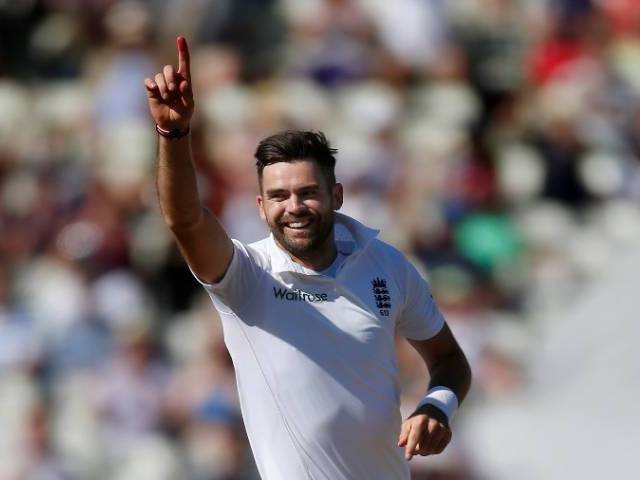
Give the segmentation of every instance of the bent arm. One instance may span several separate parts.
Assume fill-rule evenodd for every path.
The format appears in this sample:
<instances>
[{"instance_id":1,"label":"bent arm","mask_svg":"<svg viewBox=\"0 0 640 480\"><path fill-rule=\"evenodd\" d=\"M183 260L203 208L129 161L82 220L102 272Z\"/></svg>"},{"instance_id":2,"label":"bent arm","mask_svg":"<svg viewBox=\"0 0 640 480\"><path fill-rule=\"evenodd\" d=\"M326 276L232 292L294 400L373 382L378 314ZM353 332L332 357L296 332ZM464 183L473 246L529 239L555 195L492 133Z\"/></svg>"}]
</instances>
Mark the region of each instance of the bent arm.
<instances>
[{"instance_id":1,"label":"bent arm","mask_svg":"<svg viewBox=\"0 0 640 480\"><path fill-rule=\"evenodd\" d=\"M430 377L429 388L440 386L447 387L456 394L460 405L468 393L471 383L471 370L467 360L446 322L440 332L433 337L426 340L409 340L412 346L417 350L424 360L429 371Z\"/></svg>"},{"instance_id":2,"label":"bent arm","mask_svg":"<svg viewBox=\"0 0 640 480\"><path fill-rule=\"evenodd\" d=\"M444 323L440 331L434 336L425 340L408 340L412 345L422 356L428 368L431 377L429 389L439 386L448 388L456 395L459 405L467 395L471 381L471 371L464 354L460 348L446 323ZM405 448L405 458L410 461L414 455L429 455L441 453L451 441L452 433L449 422L447 403L436 406L431 402L421 402L421 406L416 409L402 425L398 445Z\"/></svg>"},{"instance_id":3,"label":"bent arm","mask_svg":"<svg viewBox=\"0 0 640 480\"><path fill-rule=\"evenodd\" d=\"M218 220L201 204L198 194L195 168L192 159L189 136L174 140L159 136L158 165L157 181L160 204L164 220L172 232L185 259L195 274L205 283L215 283L223 277L232 259L233 247L231 240Z\"/></svg>"}]
</instances>

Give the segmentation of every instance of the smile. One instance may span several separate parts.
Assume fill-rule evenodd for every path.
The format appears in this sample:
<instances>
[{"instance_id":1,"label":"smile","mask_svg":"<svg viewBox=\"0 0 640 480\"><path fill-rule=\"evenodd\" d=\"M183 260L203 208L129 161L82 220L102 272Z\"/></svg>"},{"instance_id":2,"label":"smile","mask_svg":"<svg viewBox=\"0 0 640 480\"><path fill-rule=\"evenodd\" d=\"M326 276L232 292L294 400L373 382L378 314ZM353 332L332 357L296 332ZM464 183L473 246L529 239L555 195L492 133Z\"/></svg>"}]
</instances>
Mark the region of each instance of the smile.
<instances>
[{"instance_id":1,"label":"smile","mask_svg":"<svg viewBox=\"0 0 640 480\"><path fill-rule=\"evenodd\" d=\"M309 220L294 222L287 223L283 225L285 227L294 230L301 230L306 228L310 226L312 222L313 221L309 219Z\"/></svg>"}]
</instances>

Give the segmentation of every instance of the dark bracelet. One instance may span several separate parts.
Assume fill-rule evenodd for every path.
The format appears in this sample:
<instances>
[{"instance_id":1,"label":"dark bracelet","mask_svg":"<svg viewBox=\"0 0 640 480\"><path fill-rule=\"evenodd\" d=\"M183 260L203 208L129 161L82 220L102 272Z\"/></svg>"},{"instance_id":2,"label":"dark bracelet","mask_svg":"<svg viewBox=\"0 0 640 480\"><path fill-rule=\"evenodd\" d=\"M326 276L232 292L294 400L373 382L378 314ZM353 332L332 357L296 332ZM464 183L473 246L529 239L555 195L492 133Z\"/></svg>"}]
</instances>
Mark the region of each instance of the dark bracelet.
<instances>
[{"instance_id":1,"label":"dark bracelet","mask_svg":"<svg viewBox=\"0 0 640 480\"><path fill-rule=\"evenodd\" d=\"M157 123L155 127L158 134L164 137L169 139L176 140L184 137L189 134L190 130L190 126L185 129L172 129L168 130L161 128Z\"/></svg>"}]
</instances>

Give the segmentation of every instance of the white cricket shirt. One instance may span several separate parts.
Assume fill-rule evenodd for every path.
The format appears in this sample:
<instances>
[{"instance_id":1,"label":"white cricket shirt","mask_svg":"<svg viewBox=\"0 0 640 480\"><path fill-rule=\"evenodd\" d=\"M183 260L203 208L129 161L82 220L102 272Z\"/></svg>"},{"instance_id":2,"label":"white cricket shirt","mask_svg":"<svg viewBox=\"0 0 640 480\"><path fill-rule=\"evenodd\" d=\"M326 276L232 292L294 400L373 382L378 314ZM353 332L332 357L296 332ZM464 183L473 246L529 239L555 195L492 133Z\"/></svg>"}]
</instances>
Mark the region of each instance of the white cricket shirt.
<instances>
[{"instance_id":1,"label":"white cricket shirt","mask_svg":"<svg viewBox=\"0 0 640 480\"><path fill-rule=\"evenodd\" d=\"M396 333L411 339L422 340L434 336L444 325L443 317L432 299L428 285L400 252L376 238L377 232L340 213L336 215L336 245L346 256L334 278L306 268L294 262L272 237L246 246L235 240L233 260L220 283L204 285L222 319L225 342L234 363L243 418L259 472L263 480L405 480L410 478L408 465L397 445L400 427L398 367L394 338Z\"/></svg>"}]
</instances>

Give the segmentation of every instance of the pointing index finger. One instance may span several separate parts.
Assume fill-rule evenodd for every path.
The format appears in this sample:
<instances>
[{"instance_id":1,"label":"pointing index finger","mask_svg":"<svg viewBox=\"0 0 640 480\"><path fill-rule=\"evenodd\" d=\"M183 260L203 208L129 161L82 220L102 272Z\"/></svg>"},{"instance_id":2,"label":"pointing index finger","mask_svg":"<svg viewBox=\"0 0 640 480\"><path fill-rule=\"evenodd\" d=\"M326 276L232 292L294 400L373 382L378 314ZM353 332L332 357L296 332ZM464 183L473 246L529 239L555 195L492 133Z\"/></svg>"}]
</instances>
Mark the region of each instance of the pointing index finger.
<instances>
[{"instance_id":1,"label":"pointing index finger","mask_svg":"<svg viewBox=\"0 0 640 480\"><path fill-rule=\"evenodd\" d=\"M190 82L190 56L187 42L185 38L181 36L177 37L178 57L178 72L186 79Z\"/></svg>"},{"instance_id":2,"label":"pointing index finger","mask_svg":"<svg viewBox=\"0 0 640 480\"><path fill-rule=\"evenodd\" d=\"M418 425L412 424L409 433L405 448L405 458L410 461L415 453L417 445L419 444L421 431L420 427Z\"/></svg>"}]
</instances>

